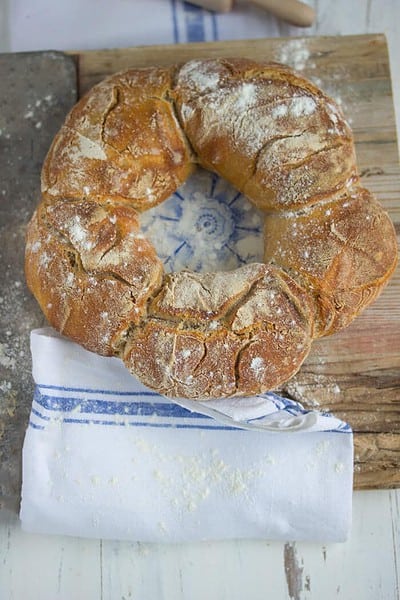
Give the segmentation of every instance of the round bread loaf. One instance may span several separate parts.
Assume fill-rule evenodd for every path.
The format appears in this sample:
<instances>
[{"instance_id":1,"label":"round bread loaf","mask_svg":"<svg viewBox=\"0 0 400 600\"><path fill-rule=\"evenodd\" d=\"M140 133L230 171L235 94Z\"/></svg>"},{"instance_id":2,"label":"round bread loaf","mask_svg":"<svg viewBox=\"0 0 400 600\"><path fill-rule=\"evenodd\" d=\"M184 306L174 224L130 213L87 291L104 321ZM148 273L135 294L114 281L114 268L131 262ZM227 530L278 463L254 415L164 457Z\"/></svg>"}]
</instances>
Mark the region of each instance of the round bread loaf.
<instances>
[{"instance_id":1,"label":"round bread loaf","mask_svg":"<svg viewBox=\"0 0 400 600\"><path fill-rule=\"evenodd\" d=\"M276 388L296 373L310 350L312 339L335 332L347 325L378 295L397 264L397 245L393 224L370 192L360 186L351 131L336 103L310 82L281 64L259 64L243 59L193 60L183 65L166 68L130 69L104 80L85 95L71 111L48 152L42 171L42 200L29 223L26 250L26 280L52 327L95 353L118 356L144 384L167 396L200 399L252 395ZM265 213L265 263L253 263L232 271L200 274L188 270L166 275L152 243L140 231L140 213L166 199L185 181L197 163L227 179Z\"/></svg>"}]
</instances>

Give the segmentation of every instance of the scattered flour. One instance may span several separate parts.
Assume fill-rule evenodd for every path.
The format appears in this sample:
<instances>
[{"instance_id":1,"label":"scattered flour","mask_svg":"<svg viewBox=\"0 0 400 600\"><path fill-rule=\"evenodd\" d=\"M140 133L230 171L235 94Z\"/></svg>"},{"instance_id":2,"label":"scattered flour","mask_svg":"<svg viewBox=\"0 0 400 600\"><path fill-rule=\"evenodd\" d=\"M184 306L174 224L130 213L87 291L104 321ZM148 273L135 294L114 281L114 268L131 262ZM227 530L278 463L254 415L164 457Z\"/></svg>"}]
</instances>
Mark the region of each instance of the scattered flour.
<instances>
[{"instance_id":1,"label":"scattered flour","mask_svg":"<svg viewBox=\"0 0 400 600\"><path fill-rule=\"evenodd\" d=\"M8 345L0 342L0 365L8 369L14 369L16 364L16 360L12 355L11 351Z\"/></svg>"},{"instance_id":2,"label":"scattered flour","mask_svg":"<svg viewBox=\"0 0 400 600\"><path fill-rule=\"evenodd\" d=\"M256 101L257 97L257 86L253 83L249 82L245 82L239 89L237 97L235 104L236 110L240 111L244 111L248 110L251 105Z\"/></svg>"},{"instance_id":3,"label":"scattered flour","mask_svg":"<svg viewBox=\"0 0 400 600\"><path fill-rule=\"evenodd\" d=\"M260 357L254 357L251 362L250 367L252 371L253 371L256 378L262 377L265 371L265 364L264 360Z\"/></svg>"},{"instance_id":4,"label":"scattered flour","mask_svg":"<svg viewBox=\"0 0 400 600\"><path fill-rule=\"evenodd\" d=\"M299 117L303 115L310 115L315 111L317 106L316 102L312 98L308 97L297 97L291 102L290 107L290 113L295 117Z\"/></svg>"},{"instance_id":5,"label":"scattered flour","mask_svg":"<svg viewBox=\"0 0 400 600\"><path fill-rule=\"evenodd\" d=\"M179 77L179 81L185 83L189 81L196 91L202 93L206 91L214 90L219 86L220 80L220 74L216 71L211 71L207 63L200 60L192 60L185 64L180 71Z\"/></svg>"},{"instance_id":6,"label":"scattered flour","mask_svg":"<svg viewBox=\"0 0 400 600\"><path fill-rule=\"evenodd\" d=\"M309 67L310 52L308 46L308 41L303 38L301 39L292 39L287 41L280 47L275 55L275 58L278 62L292 66L296 70L302 71L307 66Z\"/></svg>"},{"instance_id":7,"label":"scattered flour","mask_svg":"<svg viewBox=\"0 0 400 600\"><path fill-rule=\"evenodd\" d=\"M78 133L79 139L79 150L82 156L86 158L102 160L106 160L107 157L101 145L79 134Z\"/></svg>"},{"instance_id":8,"label":"scattered flour","mask_svg":"<svg viewBox=\"0 0 400 600\"><path fill-rule=\"evenodd\" d=\"M273 108L272 113L273 118L281 118L287 115L288 111L288 105L286 104L280 104Z\"/></svg>"}]
</instances>

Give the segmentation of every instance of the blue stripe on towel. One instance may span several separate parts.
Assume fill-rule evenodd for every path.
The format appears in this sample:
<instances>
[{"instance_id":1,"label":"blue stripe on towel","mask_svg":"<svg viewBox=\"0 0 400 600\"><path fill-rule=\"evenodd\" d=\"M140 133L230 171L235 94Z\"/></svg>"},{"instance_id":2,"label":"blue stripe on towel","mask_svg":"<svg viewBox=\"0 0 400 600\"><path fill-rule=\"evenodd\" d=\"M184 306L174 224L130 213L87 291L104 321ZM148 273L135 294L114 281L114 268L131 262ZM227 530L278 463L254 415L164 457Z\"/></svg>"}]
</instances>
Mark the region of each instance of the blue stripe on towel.
<instances>
[{"instance_id":1,"label":"blue stripe on towel","mask_svg":"<svg viewBox=\"0 0 400 600\"><path fill-rule=\"evenodd\" d=\"M203 9L197 6L184 2L183 5L187 38L187 42L200 42L205 41L204 13Z\"/></svg>"},{"instance_id":2,"label":"blue stripe on towel","mask_svg":"<svg viewBox=\"0 0 400 600\"><path fill-rule=\"evenodd\" d=\"M162 423L131 421L127 422L121 421L90 419L64 418L62 419L57 419L57 423L92 425L111 426L144 427L170 429L186 429L209 430L240 431L244 431L240 426L236 427L219 424L211 418L212 424L207 425L182 423L177 422L171 423ZM351 427L347 423L343 423L336 429L323 430L327 433L342 433L347 434L352 433ZM43 430L47 429L44 425L40 425L30 420L29 425L32 429ZM36 410L31 412L38 418L49 422L52 420Z\"/></svg>"},{"instance_id":3,"label":"blue stripe on towel","mask_svg":"<svg viewBox=\"0 0 400 600\"><path fill-rule=\"evenodd\" d=\"M207 11L202 8L186 2L178 3L178 0L170 0L172 22L173 36L174 43L179 43L183 41L192 42L201 42L206 41L206 25L208 21L211 26L211 40L218 40L219 36L218 34L217 17L216 12ZM178 18L178 5L181 6L181 14L183 15L185 31L184 35L180 34Z\"/></svg>"},{"instance_id":4,"label":"blue stripe on towel","mask_svg":"<svg viewBox=\"0 0 400 600\"><path fill-rule=\"evenodd\" d=\"M44 420L49 421L51 420L51 417L44 415L39 411L33 407L32 406L31 413L33 415L34 415L39 418Z\"/></svg>"},{"instance_id":5,"label":"blue stripe on towel","mask_svg":"<svg viewBox=\"0 0 400 600\"><path fill-rule=\"evenodd\" d=\"M174 43L178 43L179 41L179 37L178 26L177 17L176 0L170 0L171 2L172 19L174 36Z\"/></svg>"},{"instance_id":6,"label":"blue stripe on towel","mask_svg":"<svg viewBox=\"0 0 400 600\"><path fill-rule=\"evenodd\" d=\"M157 393L149 391L127 392L89 388L78 388L41 384L37 384L35 390L34 399L45 408L49 410L58 410L71 411L79 405L87 407L80 412L91 412L113 414L158 414L162 416L207 417L199 413L192 412L164 398ZM141 397L141 402L106 401L95 399L84 399L77 397L43 394L41 390L50 390L65 393L69 392L98 395L110 395L116 397ZM282 397L271 392L264 395L278 410L285 409L292 409L295 414L307 412L295 401ZM144 398L158 398L158 402L144 400ZM139 411L140 406L147 412Z\"/></svg>"},{"instance_id":7,"label":"blue stripe on towel","mask_svg":"<svg viewBox=\"0 0 400 600\"><path fill-rule=\"evenodd\" d=\"M55 415L56 421L68 424L84 424L185 429L226 430L241 430L240 426L223 425L211 417L197 412L193 412L170 401L159 402L143 399L143 396L163 400L161 396L153 392L144 393L140 392L120 392L118 398L118 393L108 390L94 390L90 388L78 388L40 384L35 387L34 398L35 403L32 409L32 418L40 419L48 424L53 420L51 413ZM90 399L68 395L75 392L95 394L103 393L116 396L117 400L108 400L96 398ZM297 406L294 402L268 393L267 396L279 411L285 406ZM121 396L141 397L142 401L120 401ZM126 417L122 420L99 418L101 416ZM31 420L31 426L37 429L45 428ZM47 391L55 392L54 396L42 392ZM140 421L131 419L133 417L141 417ZM183 421L187 419L192 420L192 424ZM51 414L43 414L43 409ZM163 418L165 422L158 422ZM71 415L75 410L76 414Z\"/></svg>"},{"instance_id":8,"label":"blue stripe on towel","mask_svg":"<svg viewBox=\"0 0 400 600\"><path fill-rule=\"evenodd\" d=\"M46 428L44 426L40 425L39 425L35 423L30 420L29 423L29 427L34 428L32 429L43 430Z\"/></svg>"},{"instance_id":9,"label":"blue stripe on towel","mask_svg":"<svg viewBox=\"0 0 400 600\"><path fill-rule=\"evenodd\" d=\"M158 402L144 401L140 402L112 401L96 399L85 399L81 397L62 396L43 394L41 389L49 389L61 392L76 392L78 388L67 388L59 386L49 386L43 384L35 386L34 398L37 408L32 407L32 416L48 423L52 421L52 417L45 414L39 409L55 412L57 422L69 424L82 424L164 428L219 430L239 430L234 426L222 425L210 417L199 413L192 412L170 401ZM103 419L97 417L101 415L110 415L126 417L126 420ZM208 421L208 424L196 423L189 424L181 421L188 418L194 420ZM150 421L132 421L131 417L148 417ZM127 392L123 395L143 396L142 392ZM154 422L152 418L158 419L162 418L171 420L171 422ZM37 429L45 429L31 420L30 425ZM102 390L84 389L86 393L98 393ZM148 396L161 398L157 393L149 392ZM79 409L76 416L70 416L70 412ZM106 393L114 395L116 393L108 390ZM86 418L90 414L95 418Z\"/></svg>"},{"instance_id":10,"label":"blue stripe on towel","mask_svg":"<svg viewBox=\"0 0 400 600\"><path fill-rule=\"evenodd\" d=\"M110 401L95 399L72 398L67 396L51 396L43 394L36 387L34 395L35 401L41 406L47 410L62 412L69 412L79 407L79 413L104 414L114 415L113 414L130 416L134 415L145 416L175 417L186 418L197 418L208 419L211 417L198 413L192 412L174 403L140 402Z\"/></svg>"},{"instance_id":11,"label":"blue stripe on towel","mask_svg":"<svg viewBox=\"0 0 400 600\"><path fill-rule=\"evenodd\" d=\"M30 426L37 429L42 429L46 427L34 422L39 419L47 424L53 420L52 412L58 422L73 424L87 424L165 428L192 429L241 430L240 424L236 426L223 425L210 416L191 411L165 398L154 392L117 392L109 390L98 390L90 388L78 388L41 384L36 386L34 396L34 405L32 409ZM269 414L276 417L282 411L295 417L309 412L296 402L276 395L272 393L268 393L263 396L270 401L276 409L276 413ZM342 433L351 433L351 428L347 423L339 422L335 428L328 431ZM111 399L88 398L70 395L78 392L82 394L109 395ZM141 401L126 401L119 398L131 396ZM246 421L250 424L261 420L265 417L261 416ZM116 419L98 418L102 416L126 417L124 419ZM141 420L135 420L139 416ZM193 422L183 422L188 420Z\"/></svg>"}]
</instances>

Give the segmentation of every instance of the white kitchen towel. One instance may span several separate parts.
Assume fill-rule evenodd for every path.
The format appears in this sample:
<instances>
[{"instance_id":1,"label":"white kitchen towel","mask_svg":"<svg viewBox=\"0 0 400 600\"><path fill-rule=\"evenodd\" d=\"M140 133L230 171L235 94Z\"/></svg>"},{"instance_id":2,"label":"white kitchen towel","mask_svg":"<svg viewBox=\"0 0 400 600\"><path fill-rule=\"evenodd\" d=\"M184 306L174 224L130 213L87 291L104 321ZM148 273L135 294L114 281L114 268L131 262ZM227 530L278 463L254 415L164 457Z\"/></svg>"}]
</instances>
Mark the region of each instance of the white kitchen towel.
<instances>
[{"instance_id":1,"label":"white kitchen towel","mask_svg":"<svg viewBox=\"0 0 400 600\"><path fill-rule=\"evenodd\" d=\"M94 355L46 328L32 332L33 375L36 385L31 415L23 450L23 480L20 518L24 529L33 532L152 542L173 542L241 538L256 538L285 540L344 541L348 535L351 518L353 444L350 427L332 417L306 412L296 403L268 394L252 398L248 412L243 410L244 403L224 401L194 406L202 412L193 412L145 388L129 375L120 360ZM205 414L210 410L218 420Z\"/></svg>"},{"instance_id":2,"label":"white kitchen towel","mask_svg":"<svg viewBox=\"0 0 400 600\"><path fill-rule=\"evenodd\" d=\"M51 3L47 0L12 0L8 10L10 51L45 50L52 49L65 50L111 48L158 44L272 37L297 33L301 35L307 34L307 30L294 28L278 20L265 10L242 0L237 0L233 11L223 14L217 14L179 0L113 0L60 0Z\"/></svg>"}]
</instances>

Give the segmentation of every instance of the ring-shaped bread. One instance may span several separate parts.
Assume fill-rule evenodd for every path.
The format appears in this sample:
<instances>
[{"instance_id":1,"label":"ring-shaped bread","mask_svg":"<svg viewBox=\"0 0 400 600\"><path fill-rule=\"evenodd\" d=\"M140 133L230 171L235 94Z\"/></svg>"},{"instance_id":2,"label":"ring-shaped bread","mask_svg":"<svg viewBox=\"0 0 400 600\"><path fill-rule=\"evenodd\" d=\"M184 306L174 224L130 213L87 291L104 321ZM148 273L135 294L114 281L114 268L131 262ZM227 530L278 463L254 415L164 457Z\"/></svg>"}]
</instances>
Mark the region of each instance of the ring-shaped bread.
<instances>
[{"instance_id":1,"label":"ring-shaped bread","mask_svg":"<svg viewBox=\"0 0 400 600\"><path fill-rule=\"evenodd\" d=\"M183 65L164 68L131 69L110 77L93 88L73 108L51 146L42 171L42 200L28 227L26 253L26 278L51 326L93 352L121 357L131 372L146 385L168 396L205 399L227 396L247 396L276 388L296 373L310 349L312 340L345 327L377 296L397 265L397 244L392 222L372 195L359 184L352 133L336 103L313 84L281 64L260 64L244 59L193 60ZM186 180L196 163L226 178L265 213L265 263L253 263L233 271L201 274L189 271L166 274L154 248L140 230L140 213L166 199Z\"/></svg>"}]
</instances>

